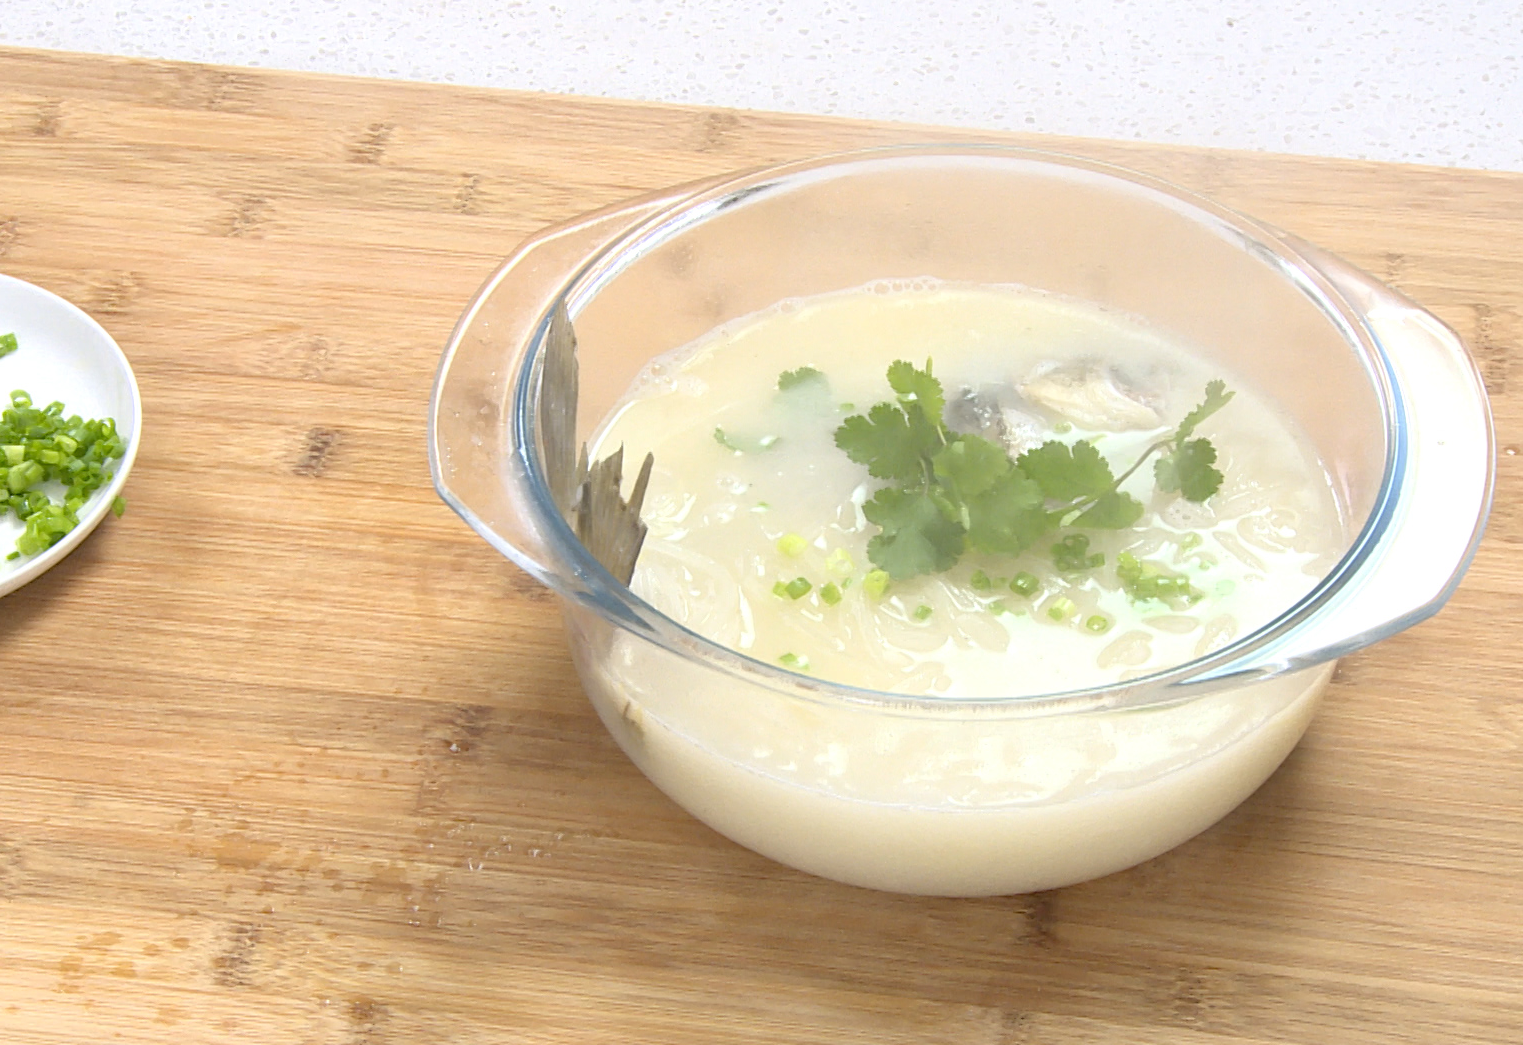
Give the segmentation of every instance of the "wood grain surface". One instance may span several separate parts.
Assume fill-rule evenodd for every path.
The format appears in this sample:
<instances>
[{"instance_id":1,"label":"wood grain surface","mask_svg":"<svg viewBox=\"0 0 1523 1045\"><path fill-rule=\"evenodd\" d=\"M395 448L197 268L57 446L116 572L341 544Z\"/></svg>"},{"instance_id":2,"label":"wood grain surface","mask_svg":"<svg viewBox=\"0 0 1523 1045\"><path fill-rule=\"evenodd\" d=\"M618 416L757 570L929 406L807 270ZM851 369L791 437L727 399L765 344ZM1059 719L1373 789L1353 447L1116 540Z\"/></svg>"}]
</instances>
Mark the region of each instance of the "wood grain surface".
<instances>
[{"instance_id":1,"label":"wood grain surface","mask_svg":"<svg viewBox=\"0 0 1523 1045\"><path fill-rule=\"evenodd\" d=\"M146 417L127 508L56 569L0 602L0 1039L7 1045L130 1043L829 1043L1480 1043L1523 1042L1523 586L1523 459L1515 456L1523 415L1523 177L1078 140L1009 139L1116 161L1198 189L1344 255L1429 307L1468 339L1494 398L1501 451L1494 521L1472 571L1440 617L1346 660L1310 735L1263 790L1207 834L1135 870L1051 894L988 900L922 900L847 888L787 870L723 840L669 803L620 754L577 689L553 600L470 532L433 494L424 454L431 375L456 316L497 262L535 228L668 184L855 145L971 135L910 127L0 50L0 269L73 299L114 333L137 369Z\"/></svg>"}]
</instances>

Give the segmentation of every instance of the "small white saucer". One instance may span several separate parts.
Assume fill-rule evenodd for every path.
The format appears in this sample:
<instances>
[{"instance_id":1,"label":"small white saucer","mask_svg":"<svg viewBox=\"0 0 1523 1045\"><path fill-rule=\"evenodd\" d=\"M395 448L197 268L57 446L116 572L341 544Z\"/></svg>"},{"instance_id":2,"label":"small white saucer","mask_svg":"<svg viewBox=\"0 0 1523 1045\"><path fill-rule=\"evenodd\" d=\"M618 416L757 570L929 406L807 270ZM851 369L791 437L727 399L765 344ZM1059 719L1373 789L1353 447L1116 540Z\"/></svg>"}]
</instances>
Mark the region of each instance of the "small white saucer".
<instances>
[{"instance_id":1,"label":"small white saucer","mask_svg":"<svg viewBox=\"0 0 1523 1045\"><path fill-rule=\"evenodd\" d=\"M0 410L9 407L12 390L25 390L39 407L55 400L63 402L66 414L92 418L113 418L125 445L125 454L116 464L113 480L94 494L79 513L79 526L40 555L7 560L24 528L10 511L0 520L0 597L41 575L81 543L108 513L113 500L121 491L138 451L141 399L135 378L127 359L112 337L86 313L57 295L15 278L0 274L0 334L15 333L19 349L0 359Z\"/></svg>"}]
</instances>

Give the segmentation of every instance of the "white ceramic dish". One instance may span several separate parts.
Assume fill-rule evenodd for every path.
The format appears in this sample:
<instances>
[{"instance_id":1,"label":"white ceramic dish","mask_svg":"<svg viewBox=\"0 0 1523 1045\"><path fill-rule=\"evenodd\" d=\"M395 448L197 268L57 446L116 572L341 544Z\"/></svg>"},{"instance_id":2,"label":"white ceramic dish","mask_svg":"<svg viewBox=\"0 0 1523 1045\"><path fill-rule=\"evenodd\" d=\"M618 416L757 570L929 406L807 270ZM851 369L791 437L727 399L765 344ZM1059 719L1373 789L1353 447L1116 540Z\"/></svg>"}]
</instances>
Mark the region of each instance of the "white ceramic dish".
<instances>
[{"instance_id":1,"label":"white ceramic dish","mask_svg":"<svg viewBox=\"0 0 1523 1045\"><path fill-rule=\"evenodd\" d=\"M15 333L19 349L0 360L0 393L7 407L12 390L26 390L37 405L61 400L68 413L88 418L113 417L125 445L125 454L116 465L113 480L94 494L79 515L79 525L47 551L35 556L6 560L23 528L11 512L0 518L0 596L4 596L41 575L75 549L103 519L125 483L137 453L141 406L139 389L128 360L113 338L85 312L57 295L14 277L0 275L0 334Z\"/></svg>"}]
</instances>

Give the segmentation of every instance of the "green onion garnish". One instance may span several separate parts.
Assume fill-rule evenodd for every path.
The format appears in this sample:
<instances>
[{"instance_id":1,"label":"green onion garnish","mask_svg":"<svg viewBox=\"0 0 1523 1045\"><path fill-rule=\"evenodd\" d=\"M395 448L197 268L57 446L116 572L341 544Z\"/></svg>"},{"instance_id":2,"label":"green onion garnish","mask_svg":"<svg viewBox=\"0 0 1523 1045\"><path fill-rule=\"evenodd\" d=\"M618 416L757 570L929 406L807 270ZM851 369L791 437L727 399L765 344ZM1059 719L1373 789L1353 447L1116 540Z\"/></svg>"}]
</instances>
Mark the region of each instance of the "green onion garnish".
<instances>
[{"instance_id":1,"label":"green onion garnish","mask_svg":"<svg viewBox=\"0 0 1523 1045\"><path fill-rule=\"evenodd\" d=\"M787 582L779 581L775 583L772 589L773 594L781 598L787 598L795 601L801 598L811 590L813 584L804 577L799 577Z\"/></svg>"},{"instance_id":2,"label":"green onion garnish","mask_svg":"<svg viewBox=\"0 0 1523 1045\"><path fill-rule=\"evenodd\" d=\"M854 563L851 554L843 548L838 547L827 555L825 561L826 568L841 576L848 576L854 571Z\"/></svg>"},{"instance_id":3,"label":"green onion garnish","mask_svg":"<svg viewBox=\"0 0 1523 1045\"><path fill-rule=\"evenodd\" d=\"M804 537L796 533L789 533L778 539L776 545L779 552L787 557L796 558L802 555L807 547L807 542Z\"/></svg>"},{"instance_id":4,"label":"green onion garnish","mask_svg":"<svg viewBox=\"0 0 1523 1045\"><path fill-rule=\"evenodd\" d=\"M1021 571L1011 580L1009 587L1012 592L1027 597L1036 593L1040 586L1040 582L1036 576L1026 571Z\"/></svg>"},{"instance_id":5,"label":"green onion garnish","mask_svg":"<svg viewBox=\"0 0 1523 1045\"><path fill-rule=\"evenodd\" d=\"M91 495L109 482L113 474L108 465L122 457L125 447L113 419L85 420L76 415L65 417L63 404L57 401L38 409L25 391L16 390L10 394L10 405L0 416L0 514L13 513L25 527L8 559L34 555L47 549L78 525L78 514ZM62 501L55 501L38 486L55 482L63 487ZM113 510L119 516L126 503L119 497L113 501ZM0 346L13 345L13 335L0 336Z\"/></svg>"},{"instance_id":6,"label":"green onion garnish","mask_svg":"<svg viewBox=\"0 0 1523 1045\"><path fill-rule=\"evenodd\" d=\"M1077 611L1077 606L1072 599L1065 596L1060 596L1052 601L1047 610L1047 616L1054 621L1062 621L1073 615Z\"/></svg>"}]
</instances>

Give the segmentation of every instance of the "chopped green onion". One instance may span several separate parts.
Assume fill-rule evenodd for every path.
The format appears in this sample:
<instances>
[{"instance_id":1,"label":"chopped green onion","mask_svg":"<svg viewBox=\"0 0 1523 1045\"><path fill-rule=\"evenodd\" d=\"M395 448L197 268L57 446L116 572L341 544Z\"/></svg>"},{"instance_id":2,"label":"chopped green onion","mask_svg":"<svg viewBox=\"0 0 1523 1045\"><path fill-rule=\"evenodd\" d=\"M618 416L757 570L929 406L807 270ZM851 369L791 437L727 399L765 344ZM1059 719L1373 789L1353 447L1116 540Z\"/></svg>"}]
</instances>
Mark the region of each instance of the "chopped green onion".
<instances>
[{"instance_id":1,"label":"chopped green onion","mask_svg":"<svg viewBox=\"0 0 1523 1045\"><path fill-rule=\"evenodd\" d=\"M1157 599L1166 600L1182 598L1195 603L1204 595L1192 586L1187 577L1173 573L1153 562L1139 559L1127 552L1121 552L1118 558L1116 575L1126 593L1135 600Z\"/></svg>"},{"instance_id":2,"label":"chopped green onion","mask_svg":"<svg viewBox=\"0 0 1523 1045\"><path fill-rule=\"evenodd\" d=\"M842 593L835 583L831 582L821 587L819 591L821 600L828 605L834 606L840 602L842 598Z\"/></svg>"},{"instance_id":3,"label":"chopped green onion","mask_svg":"<svg viewBox=\"0 0 1523 1045\"><path fill-rule=\"evenodd\" d=\"M1086 629L1094 633L1099 634L1108 631L1111 626L1110 619L1102 615L1097 614L1091 616L1086 619L1085 624Z\"/></svg>"},{"instance_id":4,"label":"chopped green onion","mask_svg":"<svg viewBox=\"0 0 1523 1045\"><path fill-rule=\"evenodd\" d=\"M46 476L46 471L40 462L33 460L28 461L24 461L8 469L6 482L10 492L14 494L23 492L42 480Z\"/></svg>"},{"instance_id":5,"label":"chopped green onion","mask_svg":"<svg viewBox=\"0 0 1523 1045\"><path fill-rule=\"evenodd\" d=\"M110 482L113 472L109 465L123 456L125 447L112 419L85 420L77 416L65 416L63 404L56 401L39 410L25 391L17 390L10 394L10 407L0 413L0 515L13 512L25 528L9 558L34 555L48 548L78 525L78 514L92 494ZM54 481L63 487L62 501L57 503L37 486Z\"/></svg>"},{"instance_id":6,"label":"chopped green onion","mask_svg":"<svg viewBox=\"0 0 1523 1045\"><path fill-rule=\"evenodd\" d=\"M979 569L974 572L970 579L970 583L974 590L981 591L988 591L993 587L993 583L990 578L983 570Z\"/></svg>"},{"instance_id":7,"label":"chopped green onion","mask_svg":"<svg viewBox=\"0 0 1523 1045\"><path fill-rule=\"evenodd\" d=\"M786 652L778 658L780 663L789 668L797 670L808 671L810 666L807 656L798 655L791 652Z\"/></svg>"},{"instance_id":8,"label":"chopped green onion","mask_svg":"<svg viewBox=\"0 0 1523 1045\"><path fill-rule=\"evenodd\" d=\"M1074 572L1097 567L1104 564L1105 559L1103 553L1088 553L1090 541L1086 535L1072 532L1050 548L1057 568L1066 572Z\"/></svg>"},{"instance_id":9,"label":"chopped green onion","mask_svg":"<svg viewBox=\"0 0 1523 1045\"><path fill-rule=\"evenodd\" d=\"M855 566L852 556L845 548L836 548L827 555L825 561L826 568L837 575L848 576L854 571Z\"/></svg>"},{"instance_id":10,"label":"chopped green onion","mask_svg":"<svg viewBox=\"0 0 1523 1045\"><path fill-rule=\"evenodd\" d=\"M1017 573L1008 586L1012 592L1029 598L1039 590L1040 582L1036 576L1026 571L1022 571Z\"/></svg>"},{"instance_id":11,"label":"chopped green onion","mask_svg":"<svg viewBox=\"0 0 1523 1045\"><path fill-rule=\"evenodd\" d=\"M881 598L889 588L890 576L885 570L872 570L863 579L863 590L869 595L875 598Z\"/></svg>"},{"instance_id":12,"label":"chopped green onion","mask_svg":"<svg viewBox=\"0 0 1523 1045\"><path fill-rule=\"evenodd\" d=\"M789 533L778 539L776 543L777 550L782 554L791 558L796 558L802 555L807 548L808 544L804 537L796 533Z\"/></svg>"},{"instance_id":13,"label":"chopped green onion","mask_svg":"<svg viewBox=\"0 0 1523 1045\"><path fill-rule=\"evenodd\" d=\"M1072 616L1077 611L1077 605L1069 598L1065 596L1059 596L1050 603L1046 612L1048 617L1054 621L1062 621Z\"/></svg>"},{"instance_id":14,"label":"chopped green onion","mask_svg":"<svg viewBox=\"0 0 1523 1045\"><path fill-rule=\"evenodd\" d=\"M0 357L3 357L17 350L18 344L16 337L14 333L8 333L0 336Z\"/></svg>"},{"instance_id":15,"label":"chopped green onion","mask_svg":"<svg viewBox=\"0 0 1523 1045\"><path fill-rule=\"evenodd\" d=\"M772 591L774 595L796 601L806 595L812 589L812 584L805 577L799 577L787 582L780 581L774 584Z\"/></svg>"},{"instance_id":16,"label":"chopped green onion","mask_svg":"<svg viewBox=\"0 0 1523 1045\"><path fill-rule=\"evenodd\" d=\"M920 604L913 612L913 618L917 621L923 622L929 619L933 615L933 610L931 606L924 604Z\"/></svg>"}]
</instances>

